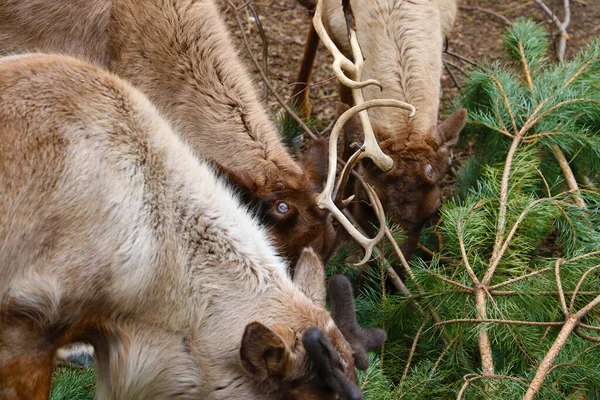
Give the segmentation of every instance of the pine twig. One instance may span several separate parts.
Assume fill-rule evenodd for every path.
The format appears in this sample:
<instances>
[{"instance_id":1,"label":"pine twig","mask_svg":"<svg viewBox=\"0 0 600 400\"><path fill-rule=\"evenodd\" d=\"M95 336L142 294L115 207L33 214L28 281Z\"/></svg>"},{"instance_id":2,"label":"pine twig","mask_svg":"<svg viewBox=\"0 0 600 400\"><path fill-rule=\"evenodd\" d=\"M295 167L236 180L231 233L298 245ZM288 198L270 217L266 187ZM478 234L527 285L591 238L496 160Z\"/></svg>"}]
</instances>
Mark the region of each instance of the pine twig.
<instances>
[{"instance_id":1,"label":"pine twig","mask_svg":"<svg viewBox=\"0 0 600 400\"><path fill-rule=\"evenodd\" d=\"M459 318L457 319L444 320L438 323L434 323L433 326L441 326L449 324L460 323L473 323L477 324L488 323L495 323L515 325L528 326L564 326L565 322L550 322L530 321L514 320L498 319L476 318Z\"/></svg>"},{"instance_id":2,"label":"pine twig","mask_svg":"<svg viewBox=\"0 0 600 400\"><path fill-rule=\"evenodd\" d=\"M581 197L578 193L580 189L574 175L564 154L560 148L555 142L551 146L553 152L567 182L568 186L570 190L575 192L574 199L577 206L581 208L585 208L585 203Z\"/></svg>"},{"instance_id":3,"label":"pine twig","mask_svg":"<svg viewBox=\"0 0 600 400\"><path fill-rule=\"evenodd\" d=\"M491 286L488 287L488 290L492 291L500 288L517 282L531 277L537 275L547 272L553 269L552 267L548 267L543 269L535 271L531 273L505 281L495 285Z\"/></svg>"},{"instance_id":4,"label":"pine twig","mask_svg":"<svg viewBox=\"0 0 600 400\"><path fill-rule=\"evenodd\" d=\"M560 276L560 268L561 260L559 257L556 261L555 266L555 276L558 293L561 306L564 315L568 318L570 314L566 304L566 301L562 286L562 284Z\"/></svg>"},{"instance_id":5,"label":"pine twig","mask_svg":"<svg viewBox=\"0 0 600 400\"><path fill-rule=\"evenodd\" d=\"M504 379L511 380L516 382L523 383L530 382L529 380L505 375L484 375L468 374L462 378L466 381L461 388L457 397L457 400L461 400L470 384L475 381L485 379Z\"/></svg>"},{"instance_id":6,"label":"pine twig","mask_svg":"<svg viewBox=\"0 0 600 400\"><path fill-rule=\"evenodd\" d=\"M589 274L600 267L600 265L597 265L593 267L585 271L585 272L582 276L578 282L572 295L571 300L569 306L569 312L573 312L574 303L575 303L576 296L580 288L588 274Z\"/></svg>"},{"instance_id":7,"label":"pine twig","mask_svg":"<svg viewBox=\"0 0 600 400\"><path fill-rule=\"evenodd\" d=\"M600 296L598 296L577 313L569 315L565 322L554 343L542 361L523 399L524 400L533 400L535 396L539 391L545 379L549 373L553 363L564 346L567 340L575 328L580 324L580 320L593 309L600 304Z\"/></svg>"},{"instance_id":8,"label":"pine twig","mask_svg":"<svg viewBox=\"0 0 600 400\"><path fill-rule=\"evenodd\" d=\"M423 330L425 326L429 320L429 318L426 318L421 325L418 330L413 340L413 342L407 359L405 368L400 381L401 385L407 377L411 362L413 357L416 350L417 344Z\"/></svg>"}]
</instances>

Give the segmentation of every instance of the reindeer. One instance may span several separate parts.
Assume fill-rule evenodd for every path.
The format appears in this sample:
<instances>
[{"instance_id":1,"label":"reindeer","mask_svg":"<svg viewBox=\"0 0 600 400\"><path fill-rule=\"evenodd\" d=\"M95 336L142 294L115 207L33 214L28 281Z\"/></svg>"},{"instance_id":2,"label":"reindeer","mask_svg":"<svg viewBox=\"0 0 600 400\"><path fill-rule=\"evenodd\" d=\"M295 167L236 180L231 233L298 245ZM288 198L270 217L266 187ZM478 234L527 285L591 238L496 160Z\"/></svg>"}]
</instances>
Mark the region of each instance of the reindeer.
<instances>
[{"instance_id":1,"label":"reindeer","mask_svg":"<svg viewBox=\"0 0 600 400\"><path fill-rule=\"evenodd\" d=\"M55 349L73 341L87 341L95 347L97 366L97 399L360 399L354 365L364 366L364 348L382 345L386 335L380 330L366 331L355 324L350 283L341 276L330 281L330 298L340 330L325 308L324 270L318 256L308 248L301 253L292 283L285 263L278 257L265 232L208 165L199 160L142 93L114 75L82 61L61 55L32 54L0 58L0 399L48 399Z\"/></svg>"},{"instance_id":2,"label":"reindeer","mask_svg":"<svg viewBox=\"0 0 600 400\"><path fill-rule=\"evenodd\" d=\"M217 6L213 0L97 0L87 1L5 0L0 3L0 53L7 54L35 51L67 54L85 60L117 74L145 93L197 155L216 164L244 194L243 198L259 211L263 224L268 227L280 252L294 264L305 245L312 244L324 259L329 257L335 233L326 211L318 207L315 202L325 170L326 147L318 146L298 163L293 160L278 137L276 130L258 99L248 74L237 54Z\"/></svg>"},{"instance_id":3,"label":"reindeer","mask_svg":"<svg viewBox=\"0 0 600 400\"><path fill-rule=\"evenodd\" d=\"M437 211L441 203L440 181L448 170L453 148L467 117L466 109L459 109L438 126L438 115L444 38L452 28L456 15L455 0L351 0L351 9L355 18L349 24L355 26L364 58L362 65L362 76L345 78L357 88L364 87L355 81L371 81L379 84L365 86L363 92L364 100L395 99L412 104L417 110L412 118L406 109L374 107L367 110L375 136L383 152L393 160L393 168L384 172L370 160L363 161L360 165L365 181L373 186L390 220L403 228L407 234L407 239L401 248L408 259L414 252L422 227ZM318 14L310 30L301 67L292 97L304 113L309 112L307 84L319 41L314 23L319 23L322 29L319 35L325 35L341 52L340 56L353 57L349 42L346 16L340 0L320 0ZM358 118L352 118L344 128L344 159L350 158L352 144L361 142L363 128ZM360 221L374 218L364 206L365 196L359 186L355 184L354 191L359 201L353 203L352 210ZM340 113L345 112L353 103L352 89L340 84ZM299 2L306 6L307 0Z\"/></svg>"}]
</instances>

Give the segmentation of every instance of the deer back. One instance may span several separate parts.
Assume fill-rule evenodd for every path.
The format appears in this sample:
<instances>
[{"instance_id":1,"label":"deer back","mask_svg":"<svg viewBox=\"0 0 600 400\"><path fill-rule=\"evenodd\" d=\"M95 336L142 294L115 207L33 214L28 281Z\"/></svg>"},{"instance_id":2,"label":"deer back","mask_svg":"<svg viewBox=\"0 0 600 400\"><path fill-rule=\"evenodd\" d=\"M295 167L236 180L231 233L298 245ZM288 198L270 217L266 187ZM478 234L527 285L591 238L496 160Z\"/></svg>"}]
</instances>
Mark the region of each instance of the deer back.
<instances>
[{"instance_id":1,"label":"deer back","mask_svg":"<svg viewBox=\"0 0 600 400\"><path fill-rule=\"evenodd\" d=\"M52 356L57 348L73 341L91 342L97 353L98 397L110 399L220 399L224 398L273 399L360 399L351 348L324 307L324 271L318 256L309 249L302 253L294 282L288 277L286 266L276 255L262 229L208 165L201 163L178 137L143 94L115 76L76 59L53 55L32 54L0 58L0 267L0 396L7 399L47 399L53 366Z\"/></svg>"},{"instance_id":2,"label":"deer back","mask_svg":"<svg viewBox=\"0 0 600 400\"><path fill-rule=\"evenodd\" d=\"M145 93L176 130L192 147L197 155L216 164L260 211L263 222L269 227L277 245L284 255L296 260L304 246L319 238L317 245L326 253L327 234L331 237L333 231L325 213L317 207L315 201L320 181L319 171L304 169L287 153L272 122L258 99L247 71L237 55L217 6L213 0L188 1L180 0L96 0L82 4L68 0L47 3L39 0L14 1L0 3L0 48L3 53L30 51L57 52L76 56L97 64L126 79Z\"/></svg>"}]
</instances>

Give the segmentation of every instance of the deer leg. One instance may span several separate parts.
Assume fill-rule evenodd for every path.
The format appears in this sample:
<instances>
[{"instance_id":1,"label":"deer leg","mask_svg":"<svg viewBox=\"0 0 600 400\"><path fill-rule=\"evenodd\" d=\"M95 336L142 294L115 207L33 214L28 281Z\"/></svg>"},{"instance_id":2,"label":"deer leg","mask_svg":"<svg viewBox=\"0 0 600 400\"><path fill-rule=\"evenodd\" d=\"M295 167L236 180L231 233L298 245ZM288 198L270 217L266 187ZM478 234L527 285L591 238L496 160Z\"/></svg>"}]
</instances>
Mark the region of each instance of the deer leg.
<instances>
[{"instance_id":1,"label":"deer leg","mask_svg":"<svg viewBox=\"0 0 600 400\"><path fill-rule=\"evenodd\" d=\"M11 321L7 323L0 319L0 399L7 400L27 399L32 400L45 400L49 398L55 346L51 343L37 330L27 323L20 321Z\"/></svg>"},{"instance_id":2,"label":"deer leg","mask_svg":"<svg viewBox=\"0 0 600 400\"><path fill-rule=\"evenodd\" d=\"M311 76L319 42L319 38L311 21L300 69L298 73L291 97L291 101L301 113L301 117L305 118L309 116L311 109L309 99L309 95L308 84L310 81Z\"/></svg>"}]
</instances>

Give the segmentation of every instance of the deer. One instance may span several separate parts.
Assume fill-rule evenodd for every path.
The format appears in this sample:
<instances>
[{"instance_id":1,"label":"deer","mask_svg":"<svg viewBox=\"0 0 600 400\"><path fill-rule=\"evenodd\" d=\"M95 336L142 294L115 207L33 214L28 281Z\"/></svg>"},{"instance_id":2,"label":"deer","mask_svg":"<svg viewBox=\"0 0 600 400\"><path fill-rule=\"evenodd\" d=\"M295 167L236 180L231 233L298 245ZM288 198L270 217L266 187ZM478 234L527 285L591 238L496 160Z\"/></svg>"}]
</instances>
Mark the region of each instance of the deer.
<instances>
[{"instance_id":1,"label":"deer","mask_svg":"<svg viewBox=\"0 0 600 400\"><path fill-rule=\"evenodd\" d=\"M215 0L96 0L84 2L69 0L7 0L0 2L0 53L5 55L33 51L71 55L115 73L145 93L175 129L191 146L196 154L213 163L243 194L243 199L260 213L262 224L268 227L277 248L294 265L304 247L310 244L326 260L331 254L335 233L329 213L317 206L315 199L319 193L324 172L327 148L319 144L296 162L288 153L265 109L259 100L247 71L237 53Z\"/></svg>"},{"instance_id":2,"label":"deer","mask_svg":"<svg viewBox=\"0 0 600 400\"><path fill-rule=\"evenodd\" d=\"M367 102L393 99L411 104L413 113L406 108L374 107L367 110L374 137L384 155L376 159L364 159L359 162L359 168L366 183L372 186L391 222L403 228L407 237L400 249L408 260L415 251L422 227L436 215L441 203L440 182L447 172L452 158L452 150L467 119L466 109L459 109L438 125L438 112L440 100L443 44L456 19L456 4L454 0L368 0L321 0L317 1L303 0L299 4L311 9L314 14L296 84L291 97L305 115L310 112L307 90L317 47L321 39L334 56L334 70L341 81L339 113L343 116L354 103L356 93ZM341 150L344 159L349 160L354 152L353 147L360 147L363 135L367 139L364 121L353 115L343 128ZM375 216L364 204L369 201L362 186L355 182L350 186L355 197L350 209L358 221L374 220ZM346 71L355 65L351 60L356 50L348 39L353 33L358 40L358 49L365 56L360 61L360 72L357 77ZM337 143L330 143L330 165L337 161L331 155ZM342 184L337 201L345 197ZM386 157L390 161L386 169L381 167ZM364 228L368 230L371 224L365 224Z\"/></svg>"},{"instance_id":3,"label":"deer","mask_svg":"<svg viewBox=\"0 0 600 400\"><path fill-rule=\"evenodd\" d=\"M265 228L210 165L172 129L167 120L141 91L117 76L84 61L63 55L33 53L0 57L0 399L48 399L55 349L72 342L90 342L95 349L97 368L97 399L333 399L360 400L355 366L366 368L366 350L383 344L386 334L378 328L367 329L356 325L350 282L342 275L330 279L327 291L321 258L309 247L302 250L292 280L285 260L278 256ZM326 293L331 300L332 314L324 309Z\"/></svg>"}]
</instances>

